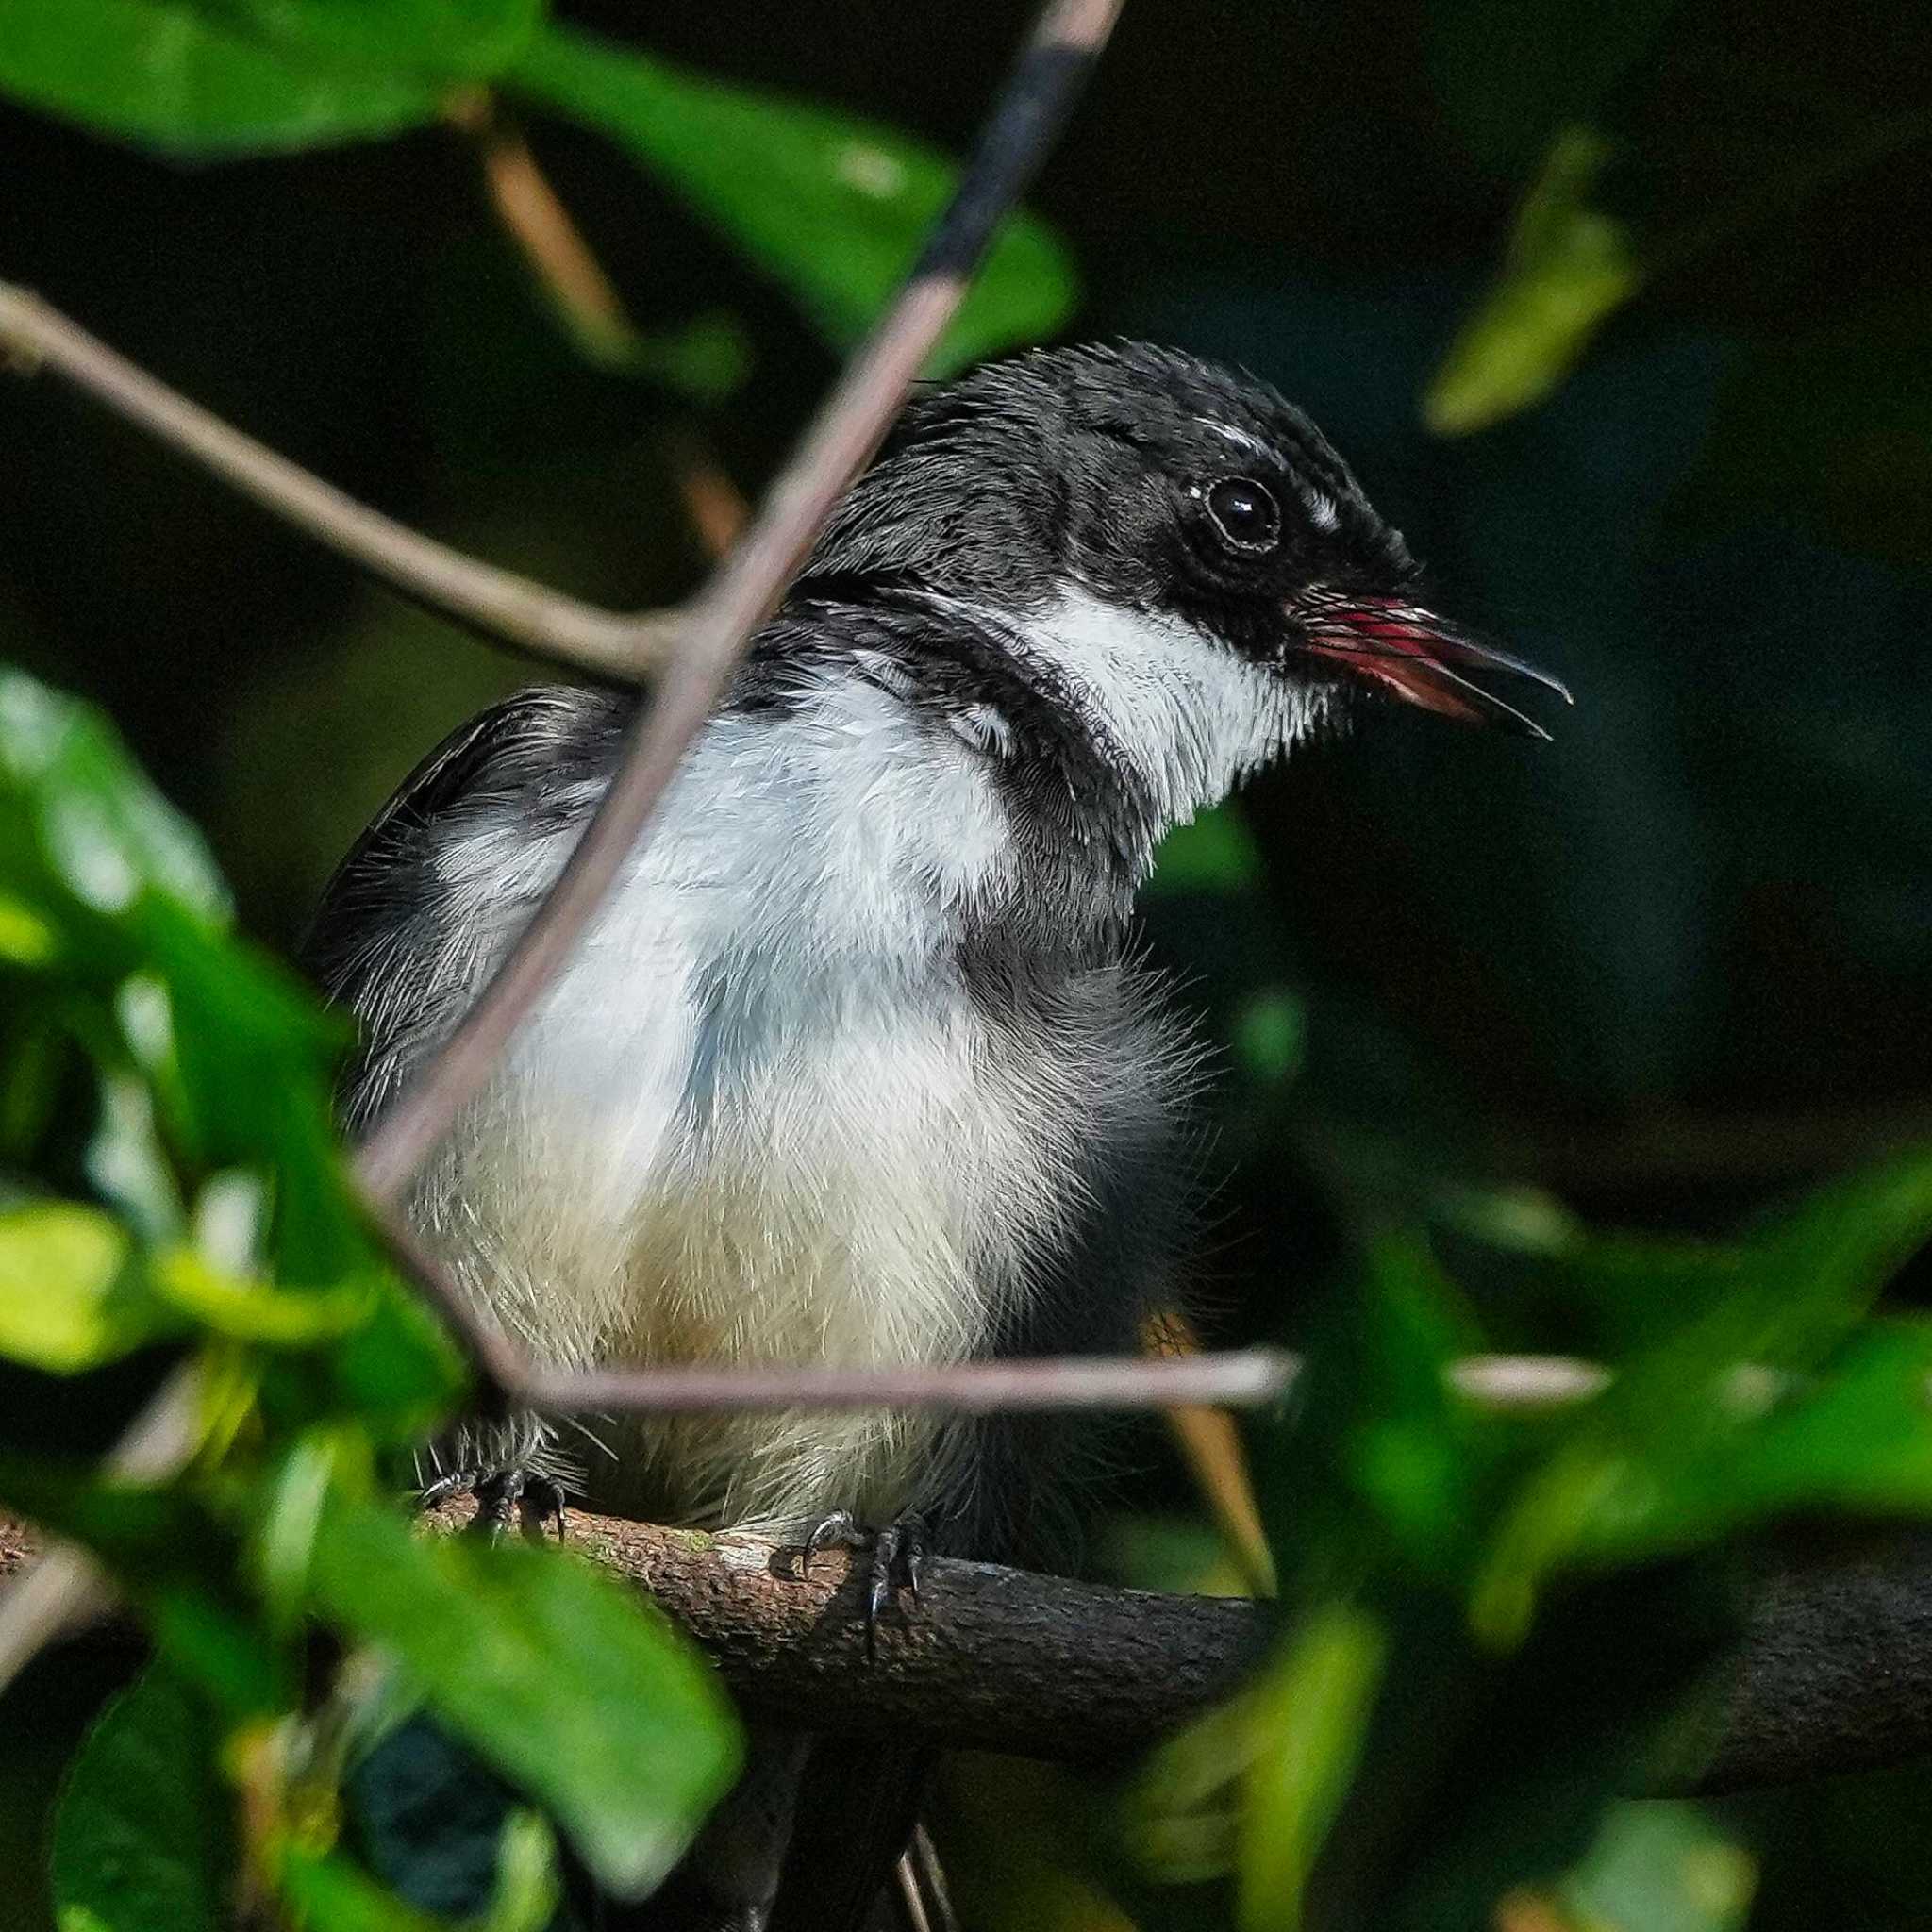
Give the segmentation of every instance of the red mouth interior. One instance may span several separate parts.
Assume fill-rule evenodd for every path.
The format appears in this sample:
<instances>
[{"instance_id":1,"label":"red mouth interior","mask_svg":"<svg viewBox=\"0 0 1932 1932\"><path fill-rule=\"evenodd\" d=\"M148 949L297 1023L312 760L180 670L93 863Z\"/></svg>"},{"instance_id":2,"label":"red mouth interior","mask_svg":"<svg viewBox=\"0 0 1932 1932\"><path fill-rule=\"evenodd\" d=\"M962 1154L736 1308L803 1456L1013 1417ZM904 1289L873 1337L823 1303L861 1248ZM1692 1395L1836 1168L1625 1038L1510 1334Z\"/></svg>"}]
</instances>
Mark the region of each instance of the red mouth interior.
<instances>
[{"instance_id":1,"label":"red mouth interior","mask_svg":"<svg viewBox=\"0 0 1932 1932\"><path fill-rule=\"evenodd\" d=\"M1394 598L1361 598L1319 605L1305 619L1307 653L1340 665L1359 677L1379 684L1405 700L1437 713L1470 723L1489 722L1501 710L1514 711L1470 685L1460 671L1508 663L1451 631L1430 612Z\"/></svg>"}]
</instances>

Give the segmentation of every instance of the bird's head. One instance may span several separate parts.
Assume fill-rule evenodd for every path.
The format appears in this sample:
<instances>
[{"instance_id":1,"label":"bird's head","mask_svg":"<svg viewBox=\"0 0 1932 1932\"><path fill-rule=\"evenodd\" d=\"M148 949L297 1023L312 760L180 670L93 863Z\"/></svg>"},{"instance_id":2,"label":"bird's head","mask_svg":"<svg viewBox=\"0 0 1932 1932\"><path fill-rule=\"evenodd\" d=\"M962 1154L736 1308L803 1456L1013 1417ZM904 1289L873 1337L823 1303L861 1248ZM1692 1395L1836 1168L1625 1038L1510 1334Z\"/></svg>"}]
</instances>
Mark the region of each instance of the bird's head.
<instances>
[{"instance_id":1,"label":"bird's head","mask_svg":"<svg viewBox=\"0 0 1932 1932\"><path fill-rule=\"evenodd\" d=\"M811 575L908 585L1002 617L1094 708L1132 757L1180 763L1166 789L1183 817L1357 691L1391 694L1441 714L1545 736L1541 725L1489 687L1495 677L1529 679L1568 699L1557 681L1473 637L1432 608L1405 541L1370 505L1349 469L1307 417L1255 376L1153 345L1126 343L1034 353L984 367L915 401L824 538Z\"/></svg>"}]
</instances>

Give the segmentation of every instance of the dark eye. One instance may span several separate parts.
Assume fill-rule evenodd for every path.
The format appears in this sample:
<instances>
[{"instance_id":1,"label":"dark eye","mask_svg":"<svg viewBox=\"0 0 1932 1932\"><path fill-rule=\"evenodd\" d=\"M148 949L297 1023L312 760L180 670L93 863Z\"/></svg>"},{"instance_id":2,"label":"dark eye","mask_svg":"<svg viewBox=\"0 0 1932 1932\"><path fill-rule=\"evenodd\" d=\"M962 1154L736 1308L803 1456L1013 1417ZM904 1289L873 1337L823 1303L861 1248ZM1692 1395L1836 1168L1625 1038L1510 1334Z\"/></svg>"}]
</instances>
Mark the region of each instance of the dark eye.
<instances>
[{"instance_id":1,"label":"dark eye","mask_svg":"<svg viewBox=\"0 0 1932 1932\"><path fill-rule=\"evenodd\" d=\"M1277 502L1265 485L1252 478L1235 477L1217 482L1207 493L1207 506L1224 540L1235 549L1253 555L1272 550L1280 536L1281 517Z\"/></svg>"}]
</instances>

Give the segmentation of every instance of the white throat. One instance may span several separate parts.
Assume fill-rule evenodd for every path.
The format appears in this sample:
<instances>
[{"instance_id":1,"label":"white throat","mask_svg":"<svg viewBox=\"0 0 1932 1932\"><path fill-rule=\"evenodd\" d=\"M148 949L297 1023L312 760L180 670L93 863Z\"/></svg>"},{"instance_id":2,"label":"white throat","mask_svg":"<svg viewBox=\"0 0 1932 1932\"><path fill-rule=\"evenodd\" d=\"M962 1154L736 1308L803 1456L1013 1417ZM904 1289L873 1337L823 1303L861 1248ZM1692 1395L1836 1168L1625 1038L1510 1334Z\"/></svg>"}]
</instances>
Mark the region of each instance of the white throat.
<instances>
[{"instance_id":1,"label":"white throat","mask_svg":"<svg viewBox=\"0 0 1932 1932\"><path fill-rule=\"evenodd\" d=\"M1077 588L1024 623L1028 642L1066 676L1145 780L1163 827L1189 822L1197 812L1222 800L1242 777L1274 757L1317 720L1323 702L1243 658L1221 640L1179 618L1137 612Z\"/></svg>"}]
</instances>

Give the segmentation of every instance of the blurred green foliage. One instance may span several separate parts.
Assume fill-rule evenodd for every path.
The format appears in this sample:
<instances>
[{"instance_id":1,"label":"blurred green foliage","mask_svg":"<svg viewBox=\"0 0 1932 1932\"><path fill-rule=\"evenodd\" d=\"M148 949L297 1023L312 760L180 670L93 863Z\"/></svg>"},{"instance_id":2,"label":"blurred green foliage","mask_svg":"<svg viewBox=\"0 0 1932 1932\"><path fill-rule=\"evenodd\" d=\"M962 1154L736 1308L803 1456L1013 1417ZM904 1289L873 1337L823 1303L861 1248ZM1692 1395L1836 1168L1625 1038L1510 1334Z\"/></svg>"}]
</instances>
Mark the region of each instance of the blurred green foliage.
<instances>
[{"instance_id":1,"label":"blurred green foliage","mask_svg":"<svg viewBox=\"0 0 1932 1932\"><path fill-rule=\"evenodd\" d=\"M1291 1622L1265 1677L1142 1774L1128 1806L1036 1767L967 1767L950 1810L969 1922L985 1926L1493 1926L1496 1932L1707 1932L1916 1924L1928 1884L1923 1768L1715 1808L1622 1801L1675 1754L1735 1618L1734 1557L1774 1524L1926 1508L1924 1159L1860 1160L1932 1127L1932 764L1925 760L1932 270L1906 240L1932 221L1932 88L1912 8L1770 1L1376 0L1347 9L1131 8L1040 206L1011 222L942 365L1062 328L1145 332L1247 361L1310 408L1464 609L1577 688L1579 711L1541 752L1377 715L1173 841L1146 906L1148 944L1218 1049L1203 1274L1211 1340L1288 1335L1316 1365L1294 1412L1250 1438ZM377 1468L460 1396L455 1367L343 1207L323 1098L338 1034L268 960L233 939L213 869L88 714L15 677L0 890L0 1494L99 1550L159 1640L159 1666L100 1721L54 1834L56 1896L70 1927L204 1923L239 1855L302 1924L541 1924L555 1893L547 1819L614 1883L647 1884L725 1774L730 1728L668 1636L561 1564L414 1546L381 1504ZM1024 14L1016 4L908 22L889 0L811 8L636 10L591 0L0 0L0 119L15 210L0 266L334 480L482 553L618 604L679 596L703 564L679 506L691 442L755 480L909 258ZM0 652L105 702L169 791L208 824L251 928L286 943L346 841L427 743L519 676L44 389L19 388L0 412ZM483 88L527 119L535 153L638 318L619 355L558 322L476 190L453 110ZM433 1885L434 1853L368 1814L370 1765L454 1734L513 1780ZM1607 1396L1566 1413L1499 1419L1444 1387L1444 1363L1481 1347L1587 1354L1617 1372ZM91 1460L171 1365L197 1360L208 1393L193 1462L157 1492L97 1479ZM1169 1467L1102 1541L1127 1581L1225 1588L1225 1556ZM619 1712L575 1677L529 1690L531 1641L611 1643L637 1682ZM0 1717L95 1704L45 1665ZM10 1846L58 1753L0 1793Z\"/></svg>"},{"instance_id":2,"label":"blurred green foliage","mask_svg":"<svg viewBox=\"0 0 1932 1932\"><path fill-rule=\"evenodd\" d=\"M421 1704L555 1817L590 1870L617 1893L647 1890L674 1861L735 1763L735 1730L708 1674L667 1626L572 1557L414 1537L377 1476L383 1454L416 1442L459 1401L466 1380L440 1332L391 1277L351 1201L329 1122L329 1080L341 1036L291 983L231 933L225 895L196 838L138 774L97 718L16 672L0 675L0 901L7 908L7 1166L0 1174L0 1352L16 1381L0 1418L0 1497L44 1526L88 1546L147 1621L157 1657L146 1678L102 1719L71 1781L55 1833L54 1902L70 1928L223 1924L243 1871L303 1925L337 1927L413 1922L342 1843L341 1783L382 1731ZM36 1414L124 1356L168 1344L192 1423L183 1468L144 1484L48 1453ZM505 1836L503 1925L545 1924L552 1886L526 1824ZM308 1659L314 1634L329 1632L338 1655L319 1675ZM135 1143L110 1161L98 1157L101 1127Z\"/></svg>"},{"instance_id":3,"label":"blurred green foliage","mask_svg":"<svg viewBox=\"0 0 1932 1932\"><path fill-rule=\"evenodd\" d=\"M456 89L479 80L610 136L655 170L789 291L835 342L855 341L881 310L950 190L952 168L924 145L846 116L691 75L545 20L545 0L8 0L0 15L0 88L95 130L194 158L303 149L424 126L451 110ZM1007 224L933 361L934 375L1054 330L1072 306L1072 274L1057 241L1024 212Z\"/></svg>"}]
</instances>

